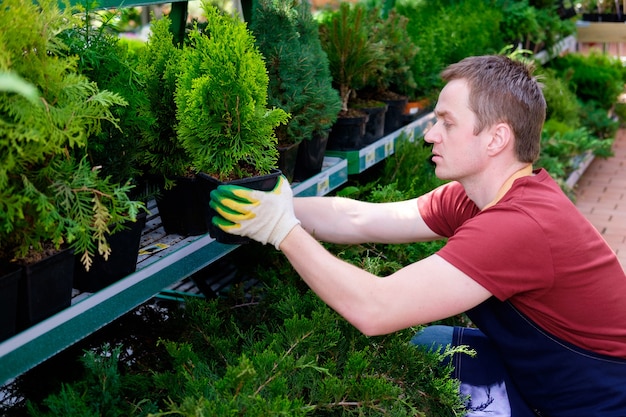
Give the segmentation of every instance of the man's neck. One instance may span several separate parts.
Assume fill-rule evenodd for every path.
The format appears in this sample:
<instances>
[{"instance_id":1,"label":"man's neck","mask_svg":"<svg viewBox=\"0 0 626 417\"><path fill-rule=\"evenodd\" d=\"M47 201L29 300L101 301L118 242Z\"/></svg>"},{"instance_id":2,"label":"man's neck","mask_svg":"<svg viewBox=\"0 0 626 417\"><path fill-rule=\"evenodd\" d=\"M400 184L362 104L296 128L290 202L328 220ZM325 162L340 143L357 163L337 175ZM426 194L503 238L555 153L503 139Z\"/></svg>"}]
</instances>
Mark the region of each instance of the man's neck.
<instances>
[{"instance_id":1,"label":"man's neck","mask_svg":"<svg viewBox=\"0 0 626 417\"><path fill-rule=\"evenodd\" d=\"M532 164L519 163L510 167L501 174L495 174L487 172L483 173L483 180L475 181L470 184L461 181L469 198L475 203L480 210L484 210L498 203L511 188L516 179L526 176L532 175Z\"/></svg>"}]
</instances>

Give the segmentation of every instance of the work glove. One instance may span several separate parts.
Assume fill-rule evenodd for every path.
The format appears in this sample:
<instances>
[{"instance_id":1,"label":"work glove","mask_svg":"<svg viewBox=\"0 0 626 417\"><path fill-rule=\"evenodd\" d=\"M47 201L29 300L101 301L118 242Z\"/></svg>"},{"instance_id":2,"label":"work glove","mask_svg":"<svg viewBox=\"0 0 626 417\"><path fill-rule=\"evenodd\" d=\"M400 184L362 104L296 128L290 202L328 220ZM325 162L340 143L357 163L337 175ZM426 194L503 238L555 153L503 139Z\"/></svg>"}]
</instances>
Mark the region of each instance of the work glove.
<instances>
[{"instance_id":1,"label":"work glove","mask_svg":"<svg viewBox=\"0 0 626 417\"><path fill-rule=\"evenodd\" d=\"M278 250L280 244L290 231L300 222L295 216L293 205L293 194L290 185L285 177L281 175L272 191L260 191L234 185L221 185L211 192L210 206L220 215L212 217L212 223L224 231L231 234L248 237L264 244L269 243L274 245Z\"/></svg>"}]
</instances>

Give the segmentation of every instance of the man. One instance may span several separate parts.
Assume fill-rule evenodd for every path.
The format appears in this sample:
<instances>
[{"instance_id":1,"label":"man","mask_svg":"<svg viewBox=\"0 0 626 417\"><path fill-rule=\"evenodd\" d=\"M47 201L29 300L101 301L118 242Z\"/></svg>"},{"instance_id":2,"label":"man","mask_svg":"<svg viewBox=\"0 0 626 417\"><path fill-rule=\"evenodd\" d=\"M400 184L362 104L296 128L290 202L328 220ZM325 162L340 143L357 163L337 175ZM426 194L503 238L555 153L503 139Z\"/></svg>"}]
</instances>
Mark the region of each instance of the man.
<instances>
[{"instance_id":1,"label":"man","mask_svg":"<svg viewBox=\"0 0 626 417\"><path fill-rule=\"evenodd\" d=\"M272 244L282 251L309 287L329 305L366 335L379 335L457 315L465 311L479 329L428 327L412 341L421 345L468 345L478 352L474 359L464 356L455 358L455 376L461 380L461 393L472 395L467 407L471 415L554 416L626 416L626 277L615 255L592 225L582 216L544 169L533 171L532 163L537 159L546 106L540 86L532 74L533 66L502 56L469 57L443 70L444 85L434 111L438 121L424 136L431 144L437 177L451 181L419 198L401 202L376 204L335 197L294 198L284 177L271 193L224 185L212 193L212 205L222 215L213 221L227 231ZM443 249L382 279L332 256L317 240L338 243L402 243L449 238Z\"/></svg>"}]
</instances>

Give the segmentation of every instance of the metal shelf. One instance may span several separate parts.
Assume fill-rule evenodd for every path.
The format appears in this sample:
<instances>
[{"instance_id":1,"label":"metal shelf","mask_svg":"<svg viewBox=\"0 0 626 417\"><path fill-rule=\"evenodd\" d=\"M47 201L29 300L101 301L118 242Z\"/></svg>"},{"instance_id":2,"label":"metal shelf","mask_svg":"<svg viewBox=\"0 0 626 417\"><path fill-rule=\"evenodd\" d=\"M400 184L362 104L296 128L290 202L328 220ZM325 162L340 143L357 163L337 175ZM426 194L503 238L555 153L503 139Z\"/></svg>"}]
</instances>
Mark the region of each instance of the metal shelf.
<instances>
[{"instance_id":1,"label":"metal shelf","mask_svg":"<svg viewBox=\"0 0 626 417\"><path fill-rule=\"evenodd\" d=\"M294 195L302 197L309 196L322 196L337 188L348 180L348 164L346 160L341 158L325 156L321 173L300 183L293 183L293 189Z\"/></svg>"}]
</instances>

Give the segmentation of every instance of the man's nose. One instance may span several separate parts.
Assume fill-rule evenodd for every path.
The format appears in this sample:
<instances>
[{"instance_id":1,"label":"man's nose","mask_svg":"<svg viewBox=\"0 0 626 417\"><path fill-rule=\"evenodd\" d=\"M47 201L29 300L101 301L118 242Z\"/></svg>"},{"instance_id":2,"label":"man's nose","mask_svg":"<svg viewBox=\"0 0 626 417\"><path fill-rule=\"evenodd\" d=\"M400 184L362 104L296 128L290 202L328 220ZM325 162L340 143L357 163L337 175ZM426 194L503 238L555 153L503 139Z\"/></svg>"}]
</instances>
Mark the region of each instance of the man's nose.
<instances>
[{"instance_id":1,"label":"man's nose","mask_svg":"<svg viewBox=\"0 0 626 417\"><path fill-rule=\"evenodd\" d=\"M435 143L437 139L438 136L436 130L437 123L434 124L427 127L424 131L424 140L429 143Z\"/></svg>"}]
</instances>

